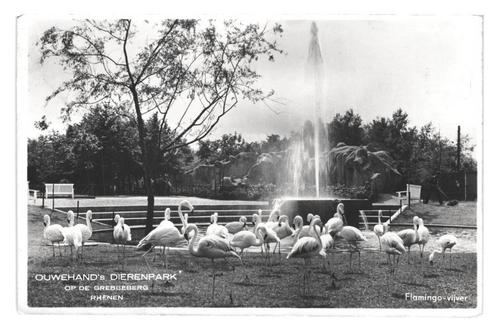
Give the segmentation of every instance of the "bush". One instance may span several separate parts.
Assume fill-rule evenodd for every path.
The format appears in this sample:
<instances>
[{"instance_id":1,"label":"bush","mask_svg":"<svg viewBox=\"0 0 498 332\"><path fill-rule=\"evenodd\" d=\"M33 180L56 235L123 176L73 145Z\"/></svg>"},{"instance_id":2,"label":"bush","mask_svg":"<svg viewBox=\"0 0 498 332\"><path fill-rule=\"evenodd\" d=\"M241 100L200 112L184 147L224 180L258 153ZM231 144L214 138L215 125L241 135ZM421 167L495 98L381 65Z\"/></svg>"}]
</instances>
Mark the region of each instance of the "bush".
<instances>
[{"instance_id":1,"label":"bush","mask_svg":"<svg viewBox=\"0 0 498 332\"><path fill-rule=\"evenodd\" d=\"M329 195L336 196L343 198L360 199L366 199L370 198L370 191L368 187L364 185L365 186L347 187L342 184L338 184L334 186L327 186L327 192Z\"/></svg>"}]
</instances>

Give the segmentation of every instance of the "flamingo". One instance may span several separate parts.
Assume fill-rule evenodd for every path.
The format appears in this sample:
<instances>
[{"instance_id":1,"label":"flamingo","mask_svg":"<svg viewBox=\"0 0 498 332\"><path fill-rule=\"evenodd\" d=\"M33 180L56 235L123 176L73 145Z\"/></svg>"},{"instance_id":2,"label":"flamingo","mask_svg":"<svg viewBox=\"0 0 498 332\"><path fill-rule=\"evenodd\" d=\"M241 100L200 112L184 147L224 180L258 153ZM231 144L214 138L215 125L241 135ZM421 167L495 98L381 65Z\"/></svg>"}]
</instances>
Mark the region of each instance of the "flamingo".
<instances>
[{"instance_id":1,"label":"flamingo","mask_svg":"<svg viewBox=\"0 0 498 332\"><path fill-rule=\"evenodd\" d=\"M345 215L344 212L344 205L343 203L339 203L336 208L336 212L333 217L329 219L325 225L325 232L328 233L333 233L330 235L334 236L341 230L344 224Z\"/></svg>"},{"instance_id":2,"label":"flamingo","mask_svg":"<svg viewBox=\"0 0 498 332\"><path fill-rule=\"evenodd\" d=\"M420 255L421 259L423 258L423 254L425 247L431 236L429 230L425 225L424 227L424 222L422 218L418 217L417 216L418 224L419 224L418 229L418 234L419 240L418 242L420 250Z\"/></svg>"},{"instance_id":3,"label":"flamingo","mask_svg":"<svg viewBox=\"0 0 498 332\"><path fill-rule=\"evenodd\" d=\"M274 207L270 213L268 217L268 222L277 222L281 213L280 210L280 201L278 200L275 201Z\"/></svg>"},{"instance_id":4,"label":"flamingo","mask_svg":"<svg viewBox=\"0 0 498 332\"><path fill-rule=\"evenodd\" d=\"M320 235L320 240L322 244L322 250L326 253L330 252L331 254L333 253L329 251L334 247L334 240L333 236L329 233L325 233L325 234ZM329 266L330 268L330 263L328 260L327 263Z\"/></svg>"},{"instance_id":5,"label":"flamingo","mask_svg":"<svg viewBox=\"0 0 498 332\"><path fill-rule=\"evenodd\" d=\"M235 248L240 248L240 256L242 257L244 250L252 246L261 246L264 242L264 238L266 235L266 227L253 228L255 229L252 231L244 230L239 232L235 234L230 242L231 246Z\"/></svg>"},{"instance_id":6,"label":"flamingo","mask_svg":"<svg viewBox=\"0 0 498 332\"><path fill-rule=\"evenodd\" d=\"M318 218L314 218L311 223L311 228L314 232L313 237L304 237L299 239L293 246L290 253L287 255L287 259L294 258L304 258L304 264L303 285L304 293L306 293L308 280L311 276L310 264L312 258L319 255L326 258L326 254L323 250L323 246L320 238L320 234L315 227L317 223L322 223Z\"/></svg>"},{"instance_id":7,"label":"flamingo","mask_svg":"<svg viewBox=\"0 0 498 332\"><path fill-rule=\"evenodd\" d=\"M352 271L352 256L354 251L358 251L359 259L358 266L361 267L361 250L359 246L359 242L366 241L367 239L359 229L355 227L351 226L343 226L342 230L337 234L342 238L348 243L350 249L350 253L349 266Z\"/></svg>"},{"instance_id":8,"label":"flamingo","mask_svg":"<svg viewBox=\"0 0 498 332\"><path fill-rule=\"evenodd\" d=\"M429 263L433 266L435 253L442 253L443 255L443 261L445 258L445 254L446 250L450 250L450 260L449 258L450 264L450 270L451 268L451 264L452 258L451 253L452 249L457 243L457 239L454 235L450 234L447 234L442 236L437 240L437 244L438 244L440 248L433 250L429 257Z\"/></svg>"},{"instance_id":9,"label":"flamingo","mask_svg":"<svg viewBox=\"0 0 498 332\"><path fill-rule=\"evenodd\" d=\"M397 233L393 232L386 232L381 236L380 240L384 248L384 252L387 254L389 267L391 276L394 277L396 269L399 263L399 256L406 252L403 240ZM393 256L393 259L391 263L391 256Z\"/></svg>"},{"instance_id":10,"label":"flamingo","mask_svg":"<svg viewBox=\"0 0 498 332\"><path fill-rule=\"evenodd\" d=\"M86 224L77 224L73 227L76 227L80 229L82 235L82 239L81 256L83 256L83 249L86 241L88 241L91 237L93 232L91 223L92 217L92 212L93 211L89 210L86 213ZM71 216L69 217L73 219L74 222L74 215L71 210Z\"/></svg>"},{"instance_id":11,"label":"flamingo","mask_svg":"<svg viewBox=\"0 0 498 332\"><path fill-rule=\"evenodd\" d=\"M145 252L142 256L146 263L150 272L150 266L145 256L156 246L162 246L163 264L164 267L167 268L167 256L166 247L169 250L170 247L176 247L181 246L186 244L185 238L176 227L168 226L158 226L149 233L142 239L138 242L137 249L141 248L150 243L151 247L147 252Z\"/></svg>"},{"instance_id":12,"label":"flamingo","mask_svg":"<svg viewBox=\"0 0 498 332\"><path fill-rule=\"evenodd\" d=\"M182 214L182 208L185 207L188 211L188 212L192 213L194 212L194 208L190 201L186 200L183 200L179 203L178 208L178 213L180 217Z\"/></svg>"},{"instance_id":13,"label":"flamingo","mask_svg":"<svg viewBox=\"0 0 498 332\"><path fill-rule=\"evenodd\" d=\"M51 242L52 243L53 257L55 257L55 251L54 244L57 243L59 251L59 255L62 256L60 246L60 242L64 241L63 228L61 225L57 224L51 225L50 222L50 216L48 215L44 215L44 221L43 219L44 229L43 234L44 238Z\"/></svg>"},{"instance_id":14,"label":"flamingo","mask_svg":"<svg viewBox=\"0 0 498 332\"><path fill-rule=\"evenodd\" d=\"M294 217L293 223L296 228L297 226L297 230L294 234L295 240L296 242L299 238L306 237L312 237L313 233L311 225L303 226L303 220L301 216L298 215ZM313 221L311 220L317 219L321 222L320 216L316 215L314 216L313 214L309 213L307 216L308 221ZM316 228L320 229L320 227L316 225L315 229Z\"/></svg>"},{"instance_id":15,"label":"flamingo","mask_svg":"<svg viewBox=\"0 0 498 332\"><path fill-rule=\"evenodd\" d=\"M382 210L378 210L378 224L374 226L374 232L378 238L379 242L379 251L381 251L381 242L380 240L381 236L387 232L388 232L390 223L390 219L386 222L382 223Z\"/></svg>"},{"instance_id":16,"label":"flamingo","mask_svg":"<svg viewBox=\"0 0 498 332\"><path fill-rule=\"evenodd\" d=\"M247 221L247 219L245 216L241 216L239 219L239 221L230 222L225 225L225 226L230 234L235 234L239 232L247 229L246 225Z\"/></svg>"},{"instance_id":17,"label":"flamingo","mask_svg":"<svg viewBox=\"0 0 498 332\"><path fill-rule=\"evenodd\" d=\"M63 228L64 243L70 246L71 252L71 258L73 255L73 246L75 249L75 258L78 258L78 252L82 246L82 234L80 228L74 226L74 214L72 210L67 211L67 218L68 226Z\"/></svg>"},{"instance_id":18,"label":"flamingo","mask_svg":"<svg viewBox=\"0 0 498 332\"><path fill-rule=\"evenodd\" d=\"M417 230L418 228L418 217L415 216L413 219L413 229L407 229L397 232L399 236L403 241L404 245L408 250L408 264L410 261L410 254L411 246L418 243L419 239L419 235Z\"/></svg>"},{"instance_id":19,"label":"flamingo","mask_svg":"<svg viewBox=\"0 0 498 332\"><path fill-rule=\"evenodd\" d=\"M263 254L263 247L265 252L265 263L269 263L271 262L269 254L269 249L270 243L274 243L279 244L280 240L278 236L274 230L270 227L272 223L266 223L262 222L262 210L258 210L258 214L253 214L253 221L255 224L255 232L259 228L265 228L265 232L266 236L264 239L264 245L261 249Z\"/></svg>"},{"instance_id":20,"label":"flamingo","mask_svg":"<svg viewBox=\"0 0 498 332\"><path fill-rule=\"evenodd\" d=\"M191 255L198 257L202 257L211 259L212 265L212 299L214 299L215 283L215 271L214 260L221 258L225 259L228 257L237 257L242 263L240 256L236 253L234 248L230 246L230 244L227 240L215 235L207 235L199 240L196 248L194 248L194 243L196 240L199 232L197 226L194 224L189 224L186 228L185 233L185 237L188 241L188 234L192 231L194 231L194 235L192 239L190 239L188 249Z\"/></svg>"},{"instance_id":21,"label":"flamingo","mask_svg":"<svg viewBox=\"0 0 498 332\"><path fill-rule=\"evenodd\" d=\"M211 225L207 228L206 232L206 235L216 235L222 238L227 239L228 239L229 235L229 233L228 229L224 226L220 225L217 223L218 219L218 213L216 212L210 216Z\"/></svg>"},{"instance_id":22,"label":"flamingo","mask_svg":"<svg viewBox=\"0 0 498 332\"><path fill-rule=\"evenodd\" d=\"M116 226L114 228L113 233L113 237L118 246L118 261L119 259L119 248L120 244L122 247L122 251L123 259L126 265L125 252L125 244L130 241L132 240L131 231L129 226L125 224L125 219L117 215L115 217Z\"/></svg>"},{"instance_id":23,"label":"flamingo","mask_svg":"<svg viewBox=\"0 0 498 332\"><path fill-rule=\"evenodd\" d=\"M276 224L272 226L272 230L276 233L277 237L281 240L294 234L294 232L290 226L289 224L289 220L288 216L284 215L281 215L278 220ZM276 249L278 244L279 251L279 255L281 254L280 249L280 240L275 246L273 253Z\"/></svg>"},{"instance_id":24,"label":"flamingo","mask_svg":"<svg viewBox=\"0 0 498 332\"><path fill-rule=\"evenodd\" d=\"M166 208L164 214L164 220L161 221L159 225L162 226L174 226L173 221L172 223L170 219L171 217L171 210L170 208Z\"/></svg>"}]
</instances>

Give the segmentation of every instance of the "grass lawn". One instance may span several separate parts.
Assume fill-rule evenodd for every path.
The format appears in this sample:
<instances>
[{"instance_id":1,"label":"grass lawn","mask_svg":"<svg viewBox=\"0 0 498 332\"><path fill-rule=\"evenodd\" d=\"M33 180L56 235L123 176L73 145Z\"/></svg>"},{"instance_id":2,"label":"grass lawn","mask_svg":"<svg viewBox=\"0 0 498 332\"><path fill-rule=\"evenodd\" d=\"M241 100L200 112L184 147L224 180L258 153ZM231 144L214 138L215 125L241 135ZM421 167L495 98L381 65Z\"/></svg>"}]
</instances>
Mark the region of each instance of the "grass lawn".
<instances>
[{"instance_id":1,"label":"grass lawn","mask_svg":"<svg viewBox=\"0 0 498 332\"><path fill-rule=\"evenodd\" d=\"M229 259L235 266L234 270L223 261L216 262L217 275L215 299L211 301L211 260L192 257L185 251L171 251L167 271L157 259L152 265L153 273L175 275L176 280L156 282L153 287L151 281L109 281L111 274L122 273L147 273L146 266L141 257L142 252L138 252L132 247L127 248L127 266L122 268L116 257L115 246L107 244L86 247L83 262L73 262L66 256L52 258L52 248L44 244L42 237L43 226L41 222L44 210L30 205L28 219L28 305L34 307L169 307L196 306L229 307L303 307L352 308L471 308L477 305L476 252L454 252L452 269L441 262L440 255L432 268L427 263L427 250L422 263L418 258L418 248L412 251L412 264L407 263L406 255L401 257L399 269L394 282L388 283L388 267L385 254L372 250L363 252L361 269L358 268L356 255L353 272L349 272L348 253L342 252L327 255L334 272L335 279L321 266L323 261L317 258L313 262L310 295L303 295L301 290L303 265L303 260L279 260L277 255L273 257L273 266L265 267L261 256L257 253L249 253L244 259L244 268L237 260ZM98 274L106 279L102 281L35 281L36 274L55 275L63 273L72 274ZM92 287L105 285L132 285L147 288L141 291L97 291ZM91 295L122 295L122 300L102 301L91 300ZM418 296L442 296L436 300L415 301L406 299L407 294ZM440 218L429 205L424 207L427 211L424 220ZM65 291L65 286L86 286L91 286L89 291ZM54 212L52 221L64 224L64 216ZM465 300L454 302L445 298L452 295L466 297Z\"/></svg>"},{"instance_id":2,"label":"grass lawn","mask_svg":"<svg viewBox=\"0 0 498 332\"><path fill-rule=\"evenodd\" d=\"M431 224L450 225L476 226L476 202L460 202L454 206L439 205L438 203L431 202L427 204L418 203L410 205L412 206L408 209L393 223L400 222L411 222L414 215L416 215L422 218L426 226L430 226Z\"/></svg>"}]
</instances>

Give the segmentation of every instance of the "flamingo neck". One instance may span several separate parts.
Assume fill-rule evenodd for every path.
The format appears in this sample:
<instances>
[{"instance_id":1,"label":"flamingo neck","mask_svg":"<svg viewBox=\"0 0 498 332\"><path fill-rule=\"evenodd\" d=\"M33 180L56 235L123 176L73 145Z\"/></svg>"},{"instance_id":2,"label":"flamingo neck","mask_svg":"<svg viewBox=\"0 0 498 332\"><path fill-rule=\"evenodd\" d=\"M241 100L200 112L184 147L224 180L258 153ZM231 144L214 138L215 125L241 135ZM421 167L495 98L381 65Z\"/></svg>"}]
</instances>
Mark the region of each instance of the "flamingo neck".
<instances>
[{"instance_id":1,"label":"flamingo neck","mask_svg":"<svg viewBox=\"0 0 498 332\"><path fill-rule=\"evenodd\" d=\"M86 216L86 221L87 227L88 227L91 232L92 230L91 219L87 217Z\"/></svg>"},{"instance_id":2,"label":"flamingo neck","mask_svg":"<svg viewBox=\"0 0 498 332\"><path fill-rule=\"evenodd\" d=\"M316 219L312 221L310 227L312 227L313 231L319 246L318 252L320 252L323 248L322 242L320 238L320 235L315 226L316 224Z\"/></svg>"},{"instance_id":3,"label":"flamingo neck","mask_svg":"<svg viewBox=\"0 0 498 332\"><path fill-rule=\"evenodd\" d=\"M190 242L188 248L189 252L194 256L199 256L198 250L198 246L197 248L194 248L194 242L196 241L198 234L198 229L194 224L194 235L192 239L190 239Z\"/></svg>"},{"instance_id":4,"label":"flamingo neck","mask_svg":"<svg viewBox=\"0 0 498 332\"><path fill-rule=\"evenodd\" d=\"M183 204L181 203L178 207L178 213L183 226L186 227L187 227L187 223L186 222L184 216L182 212L182 208Z\"/></svg>"},{"instance_id":5,"label":"flamingo neck","mask_svg":"<svg viewBox=\"0 0 498 332\"><path fill-rule=\"evenodd\" d=\"M261 228L257 228L259 229L255 230L255 234L257 238L257 245L262 245L264 243L263 234L262 235L263 230Z\"/></svg>"}]
</instances>

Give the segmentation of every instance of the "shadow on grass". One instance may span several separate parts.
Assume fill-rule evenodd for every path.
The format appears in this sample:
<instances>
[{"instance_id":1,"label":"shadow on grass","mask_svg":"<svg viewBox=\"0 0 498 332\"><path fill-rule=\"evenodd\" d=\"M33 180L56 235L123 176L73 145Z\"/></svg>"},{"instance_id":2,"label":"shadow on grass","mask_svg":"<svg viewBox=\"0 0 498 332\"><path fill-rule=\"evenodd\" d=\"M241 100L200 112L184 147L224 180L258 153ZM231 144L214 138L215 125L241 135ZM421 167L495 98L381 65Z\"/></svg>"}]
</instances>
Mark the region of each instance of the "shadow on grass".
<instances>
[{"instance_id":1,"label":"shadow on grass","mask_svg":"<svg viewBox=\"0 0 498 332\"><path fill-rule=\"evenodd\" d=\"M421 287L431 289L431 286L430 286L426 284L420 283L413 281L403 281L399 283L410 286Z\"/></svg>"}]
</instances>

